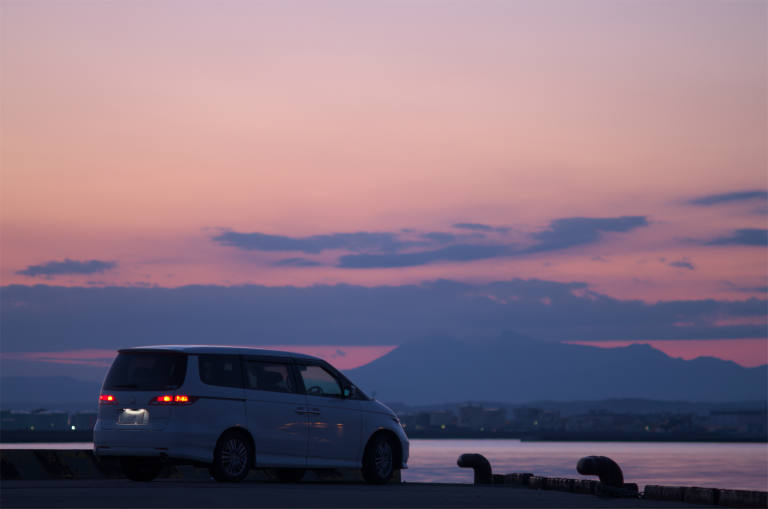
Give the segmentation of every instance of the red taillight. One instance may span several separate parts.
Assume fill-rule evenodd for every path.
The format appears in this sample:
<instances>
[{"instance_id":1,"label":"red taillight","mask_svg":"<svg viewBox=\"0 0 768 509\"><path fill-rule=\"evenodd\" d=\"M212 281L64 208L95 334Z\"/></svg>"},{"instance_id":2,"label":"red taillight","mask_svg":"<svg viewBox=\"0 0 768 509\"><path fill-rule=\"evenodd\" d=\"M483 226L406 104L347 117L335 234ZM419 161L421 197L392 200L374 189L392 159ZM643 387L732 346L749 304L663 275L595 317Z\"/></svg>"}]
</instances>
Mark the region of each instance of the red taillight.
<instances>
[{"instance_id":1,"label":"red taillight","mask_svg":"<svg viewBox=\"0 0 768 509\"><path fill-rule=\"evenodd\" d=\"M112 395L102 394L99 397L99 403L102 404L113 404L117 403L117 402L116 398Z\"/></svg>"},{"instance_id":2,"label":"red taillight","mask_svg":"<svg viewBox=\"0 0 768 509\"><path fill-rule=\"evenodd\" d=\"M175 405L179 405L190 404L194 402L197 398L193 396L183 395L160 395L150 400L150 404Z\"/></svg>"}]
</instances>

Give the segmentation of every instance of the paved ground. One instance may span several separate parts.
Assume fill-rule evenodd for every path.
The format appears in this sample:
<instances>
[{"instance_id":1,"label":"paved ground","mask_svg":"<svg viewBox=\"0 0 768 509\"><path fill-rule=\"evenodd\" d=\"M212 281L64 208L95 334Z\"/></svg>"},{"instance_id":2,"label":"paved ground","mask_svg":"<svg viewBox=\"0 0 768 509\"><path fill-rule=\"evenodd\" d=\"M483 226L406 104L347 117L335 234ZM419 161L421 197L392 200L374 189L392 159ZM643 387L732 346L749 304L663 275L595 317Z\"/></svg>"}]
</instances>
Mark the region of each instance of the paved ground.
<instances>
[{"instance_id":1,"label":"paved ground","mask_svg":"<svg viewBox=\"0 0 768 509\"><path fill-rule=\"evenodd\" d=\"M372 508L463 507L490 508L513 507L554 507L571 508L594 507L675 507L686 508L703 507L683 503L630 499L605 499L590 495L537 490L511 486L483 487L455 484L448 485L411 483L399 485L374 486L359 484L322 484L316 483L282 484L255 482L224 484L211 481L193 481L164 479L150 483L139 483L127 480L61 480L39 481L3 481L0 487L0 508L30 507L71 508L91 508L98 507L119 508L134 507L143 509L165 507L173 508L190 507L197 508L220 507L226 508L247 507Z\"/></svg>"}]
</instances>

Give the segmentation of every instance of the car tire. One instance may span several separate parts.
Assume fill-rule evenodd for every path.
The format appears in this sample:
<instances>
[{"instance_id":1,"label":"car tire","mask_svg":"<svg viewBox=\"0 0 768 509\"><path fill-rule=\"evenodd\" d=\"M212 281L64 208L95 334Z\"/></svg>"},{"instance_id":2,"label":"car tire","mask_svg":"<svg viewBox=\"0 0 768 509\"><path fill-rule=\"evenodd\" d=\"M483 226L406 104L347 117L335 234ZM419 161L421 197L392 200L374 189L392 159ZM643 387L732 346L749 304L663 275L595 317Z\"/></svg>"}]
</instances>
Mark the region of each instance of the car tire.
<instances>
[{"instance_id":1,"label":"car tire","mask_svg":"<svg viewBox=\"0 0 768 509\"><path fill-rule=\"evenodd\" d=\"M394 440L390 437L383 434L379 434L374 436L367 444L363 460L362 475L366 482L373 484L386 484L392 477L396 469L395 458L396 460L396 445Z\"/></svg>"},{"instance_id":2,"label":"car tire","mask_svg":"<svg viewBox=\"0 0 768 509\"><path fill-rule=\"evenodd\" d=\"M121 468L124 475L131 480L141 482L147 482L151 481L157 477L161 471L163 466L162 462L158 459L153 458L131 457L121 458Z\"/></svg>"},{"instance_id":3,"label":"car tire","mask_svg":"<svg viewBox=\"0 0 768 509\"><path fill-rule=\"evenodd\" d=\"M243 480L248 474L253 464L253 448L251 442L245 433L233 431L229 431L222 435L218 441L214 453L213 463L211 467L211 474L214 479L221 482L237 482Z\"/></svg>"},{"instance_id":4,"label":"car tire","mask_svg":"<svg viewBox=\"0 0 768 509\"><path fill-rule=\"evenodd\" d=\"M279 482L284 483L295 483L300 482L303 478L305 474L305 469L279 468L281 469L270 469L268 472L269 476Z\"/></svg>"}]
</instances>

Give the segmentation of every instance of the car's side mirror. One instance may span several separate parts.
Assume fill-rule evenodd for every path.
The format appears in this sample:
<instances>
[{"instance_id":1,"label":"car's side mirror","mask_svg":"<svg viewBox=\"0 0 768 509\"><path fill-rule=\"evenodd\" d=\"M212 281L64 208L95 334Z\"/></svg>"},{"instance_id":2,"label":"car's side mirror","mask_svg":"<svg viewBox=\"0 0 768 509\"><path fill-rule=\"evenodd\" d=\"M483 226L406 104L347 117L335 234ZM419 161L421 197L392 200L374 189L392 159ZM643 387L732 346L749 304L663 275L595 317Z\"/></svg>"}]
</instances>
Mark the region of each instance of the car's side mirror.
<instances>
[{"instance_id":1,"label":"car's side mirror","mask_svg":"<svg viewBox=\"0 0 768 509\"><path fill-rule=\"evenodd\" d=\"M348 386L343 388L342 394L344 399L348 399L353 397L355 393L354 388L355 387Z\"/></svg>"}]
</instances>

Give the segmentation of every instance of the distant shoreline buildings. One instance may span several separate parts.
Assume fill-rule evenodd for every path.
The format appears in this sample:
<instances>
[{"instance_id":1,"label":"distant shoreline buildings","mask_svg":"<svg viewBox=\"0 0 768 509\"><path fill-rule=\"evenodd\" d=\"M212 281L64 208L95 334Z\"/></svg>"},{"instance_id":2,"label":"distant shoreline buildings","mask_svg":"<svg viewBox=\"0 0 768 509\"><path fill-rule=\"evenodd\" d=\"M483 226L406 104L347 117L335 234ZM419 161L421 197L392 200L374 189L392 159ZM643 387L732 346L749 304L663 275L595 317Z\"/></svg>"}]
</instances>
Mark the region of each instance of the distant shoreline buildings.
<instances>
[{"instance_id":1,"label":"distant shoreline buildings","mask_svg":"<svg viewBox=\"0 0 768 509\"><path fill-rule=\"evenodd\" d=\"M477 438L568 439L614 437L635 440L644 436L704 439L708 437L768 441L768 410L760 409L711 410L703 414L693 413L652 412L640 413L618 412L602 409L590 409L580 413L564 415L557 409L529 406L516 407L510 410L501 406L484 406L480 404L464 404L455 408L438 408L420 411L400 411L399 416L406 433L415 438ZM43 432L84 432L92 430L97 418L96 412L88 411L70 412L58 410L9 410L0 410L0 431L6 440L10 431L15 436L22 432L27 438Z\"/></svg>"},{"instance_id":2,"label":"distant shoreline buildings","mask_svg":"<svg viewBox=\"0 0 768 509\"><path fill-rule=\"evenodd\" d=\"M439 409L400 414L400 419L408 433L415 436L427 434L474 432L526 436L561 434L628 433L674 434L678 436L688 434L741 434L753 436L765 436L768 431L768 411L755 409L712 410L707 414L658 412L654 413L637 413L613 412L601 409L573 415L562 416L560 410L535 407L519 407L512 410L511 414L503 407L486 407L471 404L458 407L457 412L451 409Z\"/></svg>"}]
</instances>

